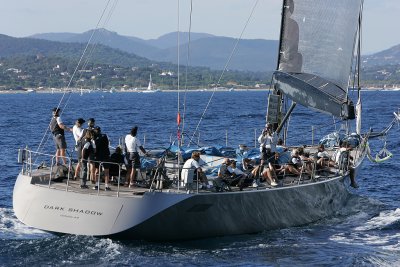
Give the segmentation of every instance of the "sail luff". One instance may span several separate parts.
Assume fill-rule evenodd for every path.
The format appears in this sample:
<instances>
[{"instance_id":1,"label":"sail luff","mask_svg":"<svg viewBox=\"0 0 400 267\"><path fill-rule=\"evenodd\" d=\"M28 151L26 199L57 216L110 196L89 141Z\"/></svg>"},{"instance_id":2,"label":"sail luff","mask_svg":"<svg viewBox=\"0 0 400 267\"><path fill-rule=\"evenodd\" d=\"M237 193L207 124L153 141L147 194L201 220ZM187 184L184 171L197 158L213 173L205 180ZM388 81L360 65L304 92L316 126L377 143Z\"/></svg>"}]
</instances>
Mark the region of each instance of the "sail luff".
<instances>
[{"instance_id":1,"label":"sail luff","mask_svg":"<svg viewBox=\"0 0 400 267\"><path fill-rule=\"evenodd\" d=\"M356 106L356 132L357 134L361 134L362 119L362 112L361 91L360 73L361 65L361 49L362 19L363 2L362 0L360 14L359 13L358 29L358 33L357 54L357 78L358 100Z\"/></svg>"},{"instance_id":2,"label":"sail luff","mask_svg":"<svg viewBox=\"0 0 400 267\"><path fill-rule=\"evenodd\" d=\"M287 0L284 0L282 4L282 15L281 20L280 35L278 49L278 58L276 70L279 70L279 66L281 59L281 51L283 37L284 31L283 29L286 27L284 27L285 19L284 21L285 14L284 16L285 8Z\"/></svg>"}]
</instances>

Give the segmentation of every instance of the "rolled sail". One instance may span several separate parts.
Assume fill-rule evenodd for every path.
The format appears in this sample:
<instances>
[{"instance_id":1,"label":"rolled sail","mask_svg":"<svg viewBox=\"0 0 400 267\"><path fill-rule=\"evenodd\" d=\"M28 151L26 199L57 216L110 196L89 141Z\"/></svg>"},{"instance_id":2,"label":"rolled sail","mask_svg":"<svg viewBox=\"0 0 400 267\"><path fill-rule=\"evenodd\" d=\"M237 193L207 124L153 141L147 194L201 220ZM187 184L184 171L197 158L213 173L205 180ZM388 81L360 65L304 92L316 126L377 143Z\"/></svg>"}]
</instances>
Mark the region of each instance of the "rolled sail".
<instances>
[{"instance_id":1,"label":"rolled sail","mask_svg":"<svg viewBox=\"0 0 400 267\"><path fill-rule=\"evenodd\" d=\"M358 27L358 20L363 0L285 0L284 3L281 34L280 51L278 61L278 71L274 72L273 81L277 89L299 104L346 119L354 119L354 105L348 100L347 92L349 77L351 70L353 55Z\"/></svg>"}]
</instances>

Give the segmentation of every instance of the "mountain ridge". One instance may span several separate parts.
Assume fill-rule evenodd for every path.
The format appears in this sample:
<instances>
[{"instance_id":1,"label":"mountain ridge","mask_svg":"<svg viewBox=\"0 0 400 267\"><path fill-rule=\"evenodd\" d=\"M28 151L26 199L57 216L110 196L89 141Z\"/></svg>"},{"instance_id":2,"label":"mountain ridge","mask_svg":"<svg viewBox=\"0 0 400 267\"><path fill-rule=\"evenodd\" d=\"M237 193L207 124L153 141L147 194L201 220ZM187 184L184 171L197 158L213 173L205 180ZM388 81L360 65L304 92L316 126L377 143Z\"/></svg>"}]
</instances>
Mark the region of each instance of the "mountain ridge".
<instances>
[{"instance_id":1,"label":"mountain ridge","mask_svg":"<svg viewBox=\"0 0 400 267\"><path fill-rule=\"evenodd\" d=\"M236 44L236 39L199 33L191 33L190 53L189 54L187 41L188 33L181 33L180 62L182 66L188 65L193 71L196 67L203 78L208 76L213 70L213 77L227 66L225 76L230 73L229 79L243 82L247 81L264 83L270 78L270 74L276 69L277 41L258 39L244 39L239 42L233 56L227 65L227 60L230 56L231 51ZM95 63L132 68L140 68L144 75L140 76L141 80L147 79L150 70L156 70L160 73L177 69L177 49L172 42L175 33L170 33L151 40L151 44L139 38L120 35L103 29L102 34L103 42L89 46L91 62ZM65 33L44 33L27 37L18 38L0 34L0 57L42 56L67 58L72 62L68 64L76 64L70 60L78 62L79 58L86 46L87 40L92 37L93 30L81 34ZM400 44L371 55L362 56L362 80L368 84L375 86L393 84L400 85ZM161 44L156 44L158 39ZM235 72L236 77L230 72Z\"/></svg>"},{"instance_id":2,"label":"mountain ridge","mask_svg":"<svg viewBox=\"0 0 400 267\"><path fill-rule=\"evenodd\" d=\"M229 37L220 36L204 33L190 33L190 54L187 54L189 34L188 32L180 32L180 61L186 63L188 56L190 60L189 65L196 66L208 67L215 70L219 70L223 69L235 43L236 39ZM159 62L164 62L177 63L177 32L173 32L167 33L155 39L149 39L147 40L132 36L126 36L104 29L98 29L104 37L98 39L101 44ZM278 40L252 39L244 39L239 42L237 51L233 56L228 68L232 70L247 71L273 71L276 67L276 57L278 46ZM376 53L366 55L362 55L362 59L364 67L374 67L386 65L394 65L400 63L400 44ZM54 41L86 43L94 30L90 30L83 33L46 33L31 35L30 38L51 40Z\"/></svg>"},{"instance_id":3,"label":"mountain ridge","mask_svg":"<svg viewBox=\"0 0 400 267\"><path fill-rule=\"evenodd\" d=\"M99 29L98 31L103 37L96 39L101 44L156 61L161 62L168 62L177 64L177 43L176 45L177 32L173 32L165 34L155 39L144 40L140 38L121 35L105 29ZM194 56L190 58L190 65L195 66L208 67L215 70L222 70L232 51L226 48L233 49L236 39L229 37L217 36L204 33L190 33L190 54ZM238 48L228 68L232 70L247 71L262 71L266 72L274 69L276 65L276 53L278 45L278 41L274 40L252 39L244 39L239 42ZM90 30L80 34L62 33L42 33L29 36L29 38L42 39L57 41L87 43L94 30ZM185 32L180 32L180 57L182 62L188 57L187 48L189 33ZM258 49L253 49L256 42Z\"/></svg>"}]
</instances>

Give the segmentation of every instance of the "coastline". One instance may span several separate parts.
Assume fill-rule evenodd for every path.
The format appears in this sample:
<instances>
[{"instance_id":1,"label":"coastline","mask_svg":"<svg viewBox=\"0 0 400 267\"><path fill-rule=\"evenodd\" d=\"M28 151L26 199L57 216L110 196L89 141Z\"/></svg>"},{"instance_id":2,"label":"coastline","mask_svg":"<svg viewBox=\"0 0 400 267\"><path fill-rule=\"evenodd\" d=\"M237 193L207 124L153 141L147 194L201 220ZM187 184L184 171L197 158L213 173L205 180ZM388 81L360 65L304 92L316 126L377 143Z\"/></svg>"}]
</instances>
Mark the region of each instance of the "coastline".
<instances>
[{"instance_id":1,"label":"coastline","mask_svg":"<svg viewBox=\"0 0 400 267\"><path fill-rule=\"evenodd\" d=\"M28 94L43 93L47 94L74 93L78 94L99 93L149 93L146 89L117 89L99 90L83 89L83 90L75 88L73 89L61 89L57 88L53 89L46 88L42 89L37 89L15 90L0 90L0 94ZM200 88L198 89L190 89L186 91L191 92L228 92L233 91L238 92L242 92L246 91L249 92L270 91L270 88L220 88ZM374 91L378 90L383 91L400 91L400 88L384 88L370 87L366 87L361 89L363 91ZM170 93L183 92L185 89L161 89L150 93L159 93L159 92L166 93Z\"/></svg>"},{"instance_id":2,"label":"coastline","mask_svg":"<svg viewBox=\"0 0 400 267\"><path fill-rule=\"evenodd\" d=\"M43 89L13 90L0 90L0 94L23 94L46 93L50 94L71 93L82 94L95 93L149 93L146 89L123 89L103 90L96 90L84 89L81 93L81 89L60 89ZM266 88L248 88L244 89L242 88L238 89L218 88L212 89L214 88L200 88L198 89L190 89L186 91L191 92L211 92L215 91L215 92L246 91L268 91L272 89ZM157 92L169 93L175 93L179 91L183 93L184 89L161 89L150 93L159 93Z\"/></svg>"}]
</instances>

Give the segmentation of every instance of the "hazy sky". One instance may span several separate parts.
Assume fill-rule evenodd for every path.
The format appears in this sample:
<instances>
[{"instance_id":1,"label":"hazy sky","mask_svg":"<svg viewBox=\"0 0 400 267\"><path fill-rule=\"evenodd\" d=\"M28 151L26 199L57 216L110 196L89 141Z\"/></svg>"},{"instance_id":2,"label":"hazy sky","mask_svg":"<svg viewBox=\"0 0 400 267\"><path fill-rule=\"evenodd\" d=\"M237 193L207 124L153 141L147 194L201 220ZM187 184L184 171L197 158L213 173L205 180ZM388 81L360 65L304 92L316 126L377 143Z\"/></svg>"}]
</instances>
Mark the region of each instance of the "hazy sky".
<instances>
[{"instance_id":1,"label":"hazy sky","mask_svg":"<svg viewBox=\"0 0 400 267\"><path fill-rule=\"evenodd\" d=\"M178 30L178 0L53 0L0 0L1 11L0 20L0 33L16 37L25 37L36 33L57 32L67 32L80 33L95 28L107 3L117 3L113 13L109 20L105 19L101 22L100 26L123 35L134 36L146 39L156 38L163 34ZM193 0L192 32L203 32L223 36L238 37L242 30L256 0ZM400 13L400 0L365 0L364 8L363 45L364 54L384 50L400 43L400 35L397 30ZM281 0L259 0L257 7L242 38L257 38L277 40L279 38L280 14L282 5ZM188 22L190 6L190 0L180 0L180 31L188 31Z\"/></svg>"}]
</instances>

